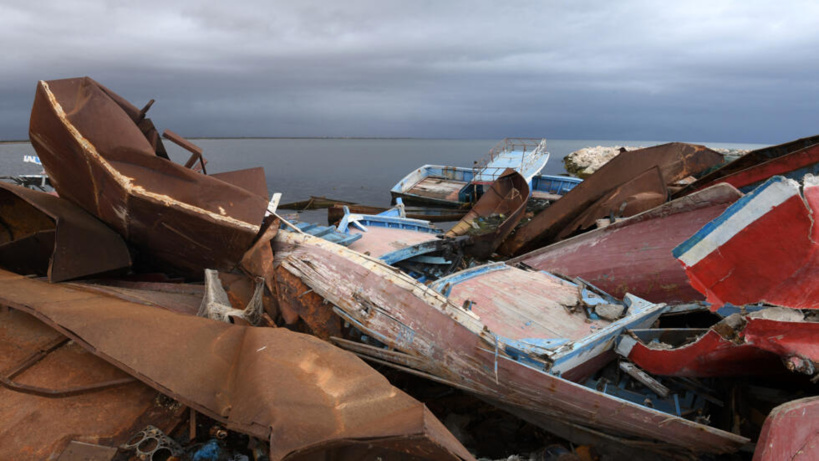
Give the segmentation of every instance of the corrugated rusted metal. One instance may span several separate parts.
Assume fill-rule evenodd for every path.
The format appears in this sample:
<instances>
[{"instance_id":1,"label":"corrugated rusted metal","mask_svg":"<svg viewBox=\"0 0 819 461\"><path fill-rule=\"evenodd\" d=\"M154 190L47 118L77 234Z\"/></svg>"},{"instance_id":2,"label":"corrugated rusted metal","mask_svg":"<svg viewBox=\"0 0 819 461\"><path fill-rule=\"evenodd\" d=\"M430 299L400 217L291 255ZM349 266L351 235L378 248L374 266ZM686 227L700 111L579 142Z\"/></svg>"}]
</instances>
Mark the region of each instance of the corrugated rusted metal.
<instances>
[{"instance_id":1,"label":"corrugated rusted metal","mask_svg":"<svg viewBox=\"0 0 819 461\"><path fill-rule=\"evenodd\" d=\"M82 209L63 199L43 192L0 182L0 264L9 269L26 274L35 274L48 277L51 282L58 282L128 268L131 262L127 246L118 234Z\"/></svg>"},{"instance_id":2,"label":"corrugated rusted metal","mask_svg":"<svg viewBox=\"0 0 819 461\"><path fill-rule=\"evenodd\" d=\"M396 456L400 459L474 459L425 406L389 384L387 380L355 356L319 339L277 328L258 328L224 323L153 308L99 294L95 295L61 285L52 285L0 270L0 304L30 313L125 372L232 429L270 442L270 459L315 459L320 456L330 456L334 459L359 459L362 444L368 449L368 456Z\"/></svg>"},{"instance_id":3,"label":"corrugated rusted metal","mask_svg":"<svg viewBox=\"0 0 819 461\"><path fill-rule=\"evenodd\" d=\"M570 191L565 196L537 215L528 223L518 229L498 250L505 255L518 255L554 242L570 223L582 212L612 190L630 181L640 174L653 167L658 167L666 184L672 184L684 178L700 173L721 163L722 155L703 146L680 143L671 143L643 149L623 152L607 163L591 176Z\"/></svg>"},{"instance_id":4,"label":"corrugated rusted metal","mask_svg":"<svg viewBox=\"0 0 819 461\"><path fill-rule=\"evenodd\" d=\"M64 198L81 207L109 225L140 251L136 264L201 279L204 268L231 270L250 245L259 229L267 204L267 198L215 178L191 171L160 156L156 147L138 125L141 111L88 77L38 83L30 123L30 138L56 191Z\"/></svg>"}]
</instances>

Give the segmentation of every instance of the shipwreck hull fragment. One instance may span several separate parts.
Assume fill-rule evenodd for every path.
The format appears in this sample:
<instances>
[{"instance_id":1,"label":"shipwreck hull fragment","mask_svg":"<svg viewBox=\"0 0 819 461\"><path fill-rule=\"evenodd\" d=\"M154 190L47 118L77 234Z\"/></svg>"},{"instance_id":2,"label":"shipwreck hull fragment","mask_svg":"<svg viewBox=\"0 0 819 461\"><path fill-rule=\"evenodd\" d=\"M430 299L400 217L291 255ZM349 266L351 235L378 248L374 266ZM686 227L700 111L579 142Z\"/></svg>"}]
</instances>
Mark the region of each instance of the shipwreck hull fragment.
<instances>
[{"instance_id":1,"label":"shipwreck hull fragment","mask_svg":"<svg viewBox=\"0 0 819 461\"><path fill-rule=\"evenodd\" d=\"M194 278L201 278L204 267L228 270L234 267L257 233L267 204L266 198L244 189L174 164L160 155L161 141L153 136L155 130L144 133L140 126L140 111L88 77L38 83L30 124L30 139L59 195L84 209L113 228L138 250L141 259L135 262Z\"/></svg>"},{"instance_id":2,"label":"shipwreck hull fragment","mask_svg":"<svg viewBox=\"0 0 819 461\"><path fill-rule=\"evenodd\" d=\"M727 303L738 305L762 303L798 309L819 309L819 250L816 243L819 239L819 227L814 225L815 213L819 208L819 183L814 176L808 175L804 181L804 200L797 182L781 177L774 177L735 203L693 236L675 248L673 254L682 263L693 287L705 295L713 311Z\"/></svg>"},{"instance_id":3,"label":"shipwreck hull fragment","mask_svg":"<svg viewBox=\"0 0 819 461\"><path fill-rule=\"evenodd\" d=\"M526 208L526 204L530 194L530 188L524 177L520 173L508 168L481 197L469 212L445 234L448 238L469 234L470 237L464 248L465 253L469 254L478 259L487 260L520 221ZM481 219L485 220L500 215L504 216L503 220L491 229L474 233L473 224Z\"/></svg>"},{"instance_id":4,"label":"shipwreck hull fragment","mask_svg":"<svg viewBox=\"0 0 819 461\"><path fill-rule=\"evenodd\" d=\"M80 208L65 200L46 193L0 182L0 263L5 267L22 273L47 276L52 283L128 268L131 260L127 246L118 234Z\"/></svg>"},{"instance_id":5,"label":"shipwreck hull fragment","mask_svg":"<svg viewBox=\"0 0 819 461\"><path fill-rule=\"evenodd\" d=\"M503 402L505 406L528 414L527 419L548 428L556 421L646 442L660 441L665 447L696 452L726 453L734 451L747 442L745 438L606 395L514 360L497 347L496 338L475 314L452 304L447 298L379 261L311 236L280 232L274 240L274 251L281 266L300 279L311 289L333 305L328 307L361 331L392 349L388 350L339 339L335 341L379 363L387 364L473 393L487 400Z\"/></svg>"},{"instance_id":6,"label":"shipwreck hull fragment","mask_svg":"<svg viewBox=\"0 0 819 461\"><path fill-rule=\"evenodd\" d=\"M656 208L600 229L594 230L531 252L507 261L511 265L522 263L533 268L557 273L571 277L579 277L613 296L621 298L628 292L651 302L664 302L672 304L700 301L706 297L692 287L685 272L672 255L673 248L690 237L743 195L729 185L717 185L689 196L666 203Z\"/></svg>"},{"instance_id":7,"label":"shipwreck hull fragment","mask_svg":"<svg viewBox=\"0 0 819 461\"><path fill-rule=\"evenodd\" d=\"M574 222L582 212L615 189L631 181L648 170L657 167L665 184L669 185L718 165L723 161L721 155L703 146L680 143L670 143L644 149L623 152L607 163L591 176L575 187L562 198L537 215L529 222L517 230L500 248L500 252L507 255L518 255L555 242L569 235L573 230L567 230L567 226ZM605 211L599 218L607 217L609 213ZM644 211L645 207L636 211Z\"/></svg>"}]
</instances>

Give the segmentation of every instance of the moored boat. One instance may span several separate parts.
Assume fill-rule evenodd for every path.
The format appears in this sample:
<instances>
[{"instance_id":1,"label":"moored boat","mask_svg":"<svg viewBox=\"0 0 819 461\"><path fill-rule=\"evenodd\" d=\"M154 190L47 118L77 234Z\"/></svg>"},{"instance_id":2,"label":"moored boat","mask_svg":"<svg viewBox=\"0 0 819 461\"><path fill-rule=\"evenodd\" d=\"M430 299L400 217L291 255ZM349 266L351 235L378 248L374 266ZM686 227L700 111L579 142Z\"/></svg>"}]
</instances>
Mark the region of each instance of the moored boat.
<instances>
[{"instance_id":1,"label":"moored boat","mask_svg":"<svg viewBox=\"0 0 819 461\"><path fill-rule=\"evenodd\" d=\"M407 205L454 207L469 207L479 199L487 186L491 185L508 167L520 173L528 183L532 183L533 179L545 165L549 158L545 139L513 138L506 138L493 148L485 158L479 161L471 168L435 165L425 165L408 174L391 189L392 199L402 198Z\"/></svg>"}]
</instances>

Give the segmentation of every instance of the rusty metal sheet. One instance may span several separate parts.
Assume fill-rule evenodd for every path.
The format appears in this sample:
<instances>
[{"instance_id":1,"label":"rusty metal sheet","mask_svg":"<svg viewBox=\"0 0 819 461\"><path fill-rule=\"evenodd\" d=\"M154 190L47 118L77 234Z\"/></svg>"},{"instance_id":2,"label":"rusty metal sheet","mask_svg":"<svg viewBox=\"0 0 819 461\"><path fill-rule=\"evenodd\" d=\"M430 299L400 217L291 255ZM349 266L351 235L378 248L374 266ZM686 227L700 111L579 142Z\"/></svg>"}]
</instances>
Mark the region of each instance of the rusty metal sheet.
<instances>
[{"instance_id":1,"label":"rusty metal sheet","mask_svg":"<svg viewBox=\"0 0 819 461\"><path fill-rule=\"evenodd\" d=\"M335 459L360 459L356 456L342 457L356 445L366 441L372 454L395 456L399 459L474 459L424 406L390 384L386 379L355 356L319 339L278 328L253 328L182 315L60 285L51 285L0 270L0 304L31 313L123 371L234 430L270 441L270 459L315 459L322 453Z\"/></svg>"},{"instance_id":2,"label":"rusty metal sheet","mask_svg":"<svg viewBox=\"0 0 819 461\"><path fill-rule=\"evenodd\" d=\"M557 235L556 239L560 240L595 227L598 220L605 219L615 220L624 217L629 217L656 207L666 202L668 195L666 185L658 167L653 167L642 173L632 180L627 182L607 193L598 200L586 208L577 218L567 225Z\"/></svg>"},{"instance_id":3,"label":"rusty metal sheet","mask_svg":"<svg viewBox=\"0 0 819 461\"><path fill-rule=\"evenodd\" d=\"M88 443L115 446L125 442L138 430L150 423L168 432L183 420L184 406L170 406L157 400L158 393L92 354L48 326L28 314L12 309L0 308L0 370L4 377L11 375L14 370L20 371L9 382L4 378L0 387L0 438L0 459L56 459L73 440ZM93 385L117 380L120 384L113 387L95 389ZM52 349L48 354L39 352ZM40 360L27 360L32 357ZM72 393L64 392L73 389Z\"/></svg>"},{"instance_id":4,"label":"rusty metal sheet","mask_svg":"<svg viewBox=\"0 0 819 461\"><path fill-rule=\"evenodd\" d=\"M190 170L161 157L138 125L141 112L89 77L38 82L29 131L31 141L59 195L83 208L113 228L138 250L139 258L134 264L201 280L204 268L231 270L256 237L267 205L267 200L245 189Z\"/></svg>"},{"instance_id":5,"label":"rusty metal sheet","mask_svg":"<svg viewBox=\"0 0 819 461\"><path fill-rule=\"evenodd\" d=\"M532 268L558 273L572 277L580 277L613 296L620 298L630 293L652 302L685 303L705 300L705 296L692 287L683 268L672 254L673 248L690 237L741 197L741 193L727 184L719 184L710 188L670 202L648 211L605 227L567 239L507 261L511 265L523 263Z\"/></svg>"},{"instance_id":6,"label":"rusty metal sheet","mask_svg":"<svg viewBox=\"0 0 819 461\"><path fill-rule=\"evenodd\" d=\"M211 177L246 190L254 194L267 201L270 194L267 188L266 178L264 170L261 166L253 168L210 174Z\"/></svg>"},{"instance_id":7,"label":"rusty metal sheet","mask_svg":"<svg viewBox=\"0 0 819 461\"><path fill-rule=\"evenodd\" d=\"M722 163L722 155L703 146L681 143L670 143L644 149L623 152L607 163L592 175L521 227L500 247L499 252L508 255L520 255L558 240L557 235L585 209L613 189L629 181L650 168L658 167L666 184L672 184L686 177L698 174Z\"/></svg>"},{"instance_id":8,"label":"rusty metal sheet","mask_svg":"<svg viewBox=\"0 0 819 461\"><path fill-rule=\"evenodd\" d=\"M107 281L71 282L70 286L93 293L103 293L124 300L165 309L172 311L189 315L196 315L204 296L204 289L203 285L183 284L170 284L149 282L131 283L112 280Z\"/></svg>"},{"instance_id":9,"label":"rusty metal sheet","mask_svg":"<svg viewBox=\"0 0 819 461\"><path fill-rule=\"evenodd\" d=\"M514 170L508 168L481 197L469 212L445 234L449 238L468 234L470 236L464 247L464 252L478 259L487 260L520 221L526 208L526 204L530 194L530 189L528 183L522 175ZM472 224L481 219L485 220L501 215L505 217L497 226L490 226L476 232Z\"/></svg>"},{"instance_id":10,"label":"rusty metal sheet","mask_svg":"<svg viewBox=\"0 0 819 461\"><path fill-rule=\"evenodd\" d=\"M497 349L494 335L475 313L454 304L441 294L377 260L311 236L281 231L274 240L274 252L280 265L329 302L328 307L364 333L388 346L390 350L359 345L358 352L376 362L396 367L473 393L484 399L502 403L517 414L527 413L527 420L550 430L554 422L578 425L586 429L639 440L646 444L680 453L685 451L722 453L736 451L747 439L724 431L612 397L511 359L504 350Z\"/></svg>"},{"instance_id":11,"label":"rusty metal sheet","mask_svg":"<svg viewBox=\"0 0 819 461\"><path fill-rule=\"evenodd\" d=\"M52 283L128 268L131 260L127 246L118 234L82 209L63 199L43 192L0 182L0 263L5 267L22 273L47 276Z\"/></svg>"}]
</instances>

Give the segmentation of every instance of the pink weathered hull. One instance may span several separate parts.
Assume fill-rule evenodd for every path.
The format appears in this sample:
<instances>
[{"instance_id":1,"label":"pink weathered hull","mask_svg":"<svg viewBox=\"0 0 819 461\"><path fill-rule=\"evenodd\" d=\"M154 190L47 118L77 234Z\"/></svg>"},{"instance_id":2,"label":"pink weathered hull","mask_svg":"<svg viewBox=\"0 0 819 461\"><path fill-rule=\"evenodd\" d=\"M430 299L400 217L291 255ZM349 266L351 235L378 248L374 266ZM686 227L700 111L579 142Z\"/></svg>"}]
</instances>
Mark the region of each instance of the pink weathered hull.
<instances>
[{"instance_id":1,"label":"pink weathered hull","mask_svg":"<svg viewBox=\"0 0 819 461\"><path fill-rule=\"evenodd\" d=\"M390 350L374 348L346 341L342 345L383 363L402 368L474 393L487 400L501 402L515 411L528 414L526 418L547 428L557 423L585 428L640 440L644 447L674 447L675 451L726 453L737 450L748 439L604 394L515 361L502 350L496 350L494 335L475 314L451 303L447 298L376 260L310 236L281 232L274 241L274 252L281 267L299 278L316 293L335 306L333 310L357 328L388 346Z\"/></svg>"},{"instance_id":2,"label":"pink weathered hull","mask_svg":"<svg viewBox=\"0 0 819 461\"><path fill-rule=\"evenodd\" d=\"M819 397L810 397L789 402L775 408L766 419L756 446L753 461L807 460L814 460L819 459Z\"/></svg>"},{"instance_id":3,"label":"pink weathered hull","mask_svg":"<svg viewBox=\"0 0 819 461\"><path fill-rule=\"evenodd\" d=\"M730 207L721 215L698 233L675 249L674 253L684 267L693 287L705 295L714 311L726 303L737 305L764 303L799 309L819 309L819 252L816 247L819 230L813 224L814 214L819 208L819 189L814 177L806 176L804 190L804 200L795 181L775 177Z\"/></svg>"},{"instance_id":4,"label":"pink weathered hull","mask_svg":"<svg viewBox=\"0 0 819 461\"><path fill-rule=\"evenodd\" d=\"M580 277L615 297L622 298L627 292L652 302L682 303L701 300L703 296L689 284L686 274L672 255L672 248L690 237L706 224L719 215L742 195L729 185L719 185L663 205L657 208L609 226L549 246L510 260L509 264L522 262L531 267L573 277Z\"/></svg>"}]
</instances>

